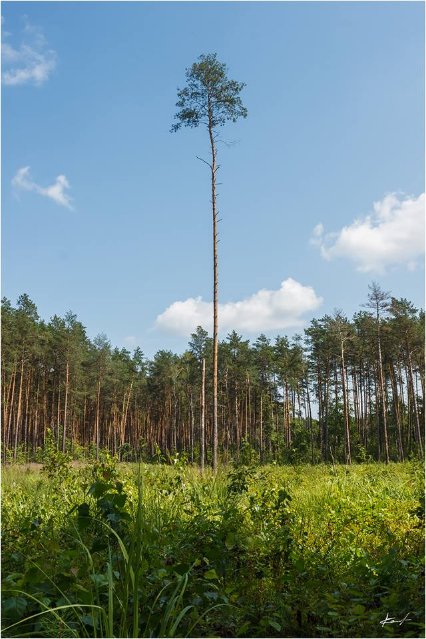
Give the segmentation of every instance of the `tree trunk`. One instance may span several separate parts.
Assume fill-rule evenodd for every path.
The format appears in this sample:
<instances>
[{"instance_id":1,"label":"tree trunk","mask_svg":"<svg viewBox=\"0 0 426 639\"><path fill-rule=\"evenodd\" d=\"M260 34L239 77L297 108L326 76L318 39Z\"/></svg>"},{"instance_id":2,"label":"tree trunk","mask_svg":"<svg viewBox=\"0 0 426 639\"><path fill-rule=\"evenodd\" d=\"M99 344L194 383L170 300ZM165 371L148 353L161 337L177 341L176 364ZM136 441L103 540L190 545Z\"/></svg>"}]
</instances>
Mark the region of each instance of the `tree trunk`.
<instances>
[{"instance_id":1,"label":"tree trunk","mask_svg":"<svg viewBox=\"0 0 426 639\"><path fill-rule=\"evenodd\" d=\"M263 396L261 392L260 401L260 461L263 461Z\"/></svg>"},{"instance_id":2,"label":"tree trunk","mask_svg":"<svg viewBox=\"0 0 426 639\"><path fill-rule=\"evenodd\" d=\"M211 166L211 182L212 204L213 238L213 460L213 469L216 470L218 462L218 266L217 243L217 221L216 198L216 174L218 168L216 164L216 150L213 129L211 108L209 104L209 125L208 127L210 140L212 161Z\"/></svg>"},{"instance_id":3,"label":"tree trunk","mask_svg":"<svg viewBox=\"0 0 426 639\"><path fill-rule=\"evenodd\" d=\"M413 404L414 412L415 416L416 430L416 437L418 444L419 448L420 456L423 457L423 449L421 431L420 424L418 407L417 402L416 391L414 385L414 376L412 364L411 353L407 346L408 355L408 359L410 380L410 384L412 392Z\"/></svg>"},{"instance_id":4,"label":"tree trunk","mask_svg":"<svg viewBox=\"0 0 426 639\"><path fill-rule=\"evenodd\" d=\"M132 380L129 387L127 394L125 393L123 401L123 412L120 429L120 443L121 447L125 442L126 426L129 406L133 385L133 380Z\"/></svg>"},{"instance_id":5,"label":"tree trunk","mask_svg":"<svg viewBox=\"0 0 426 639\"><path fill-rule=\"evenodd\" d=\"M31 391L32 371L30 367L27 381L25 395L25 407L24 428L23 441L27 459L28 459L29 449L29 442L30 416L29 403Z\"/></svg>"},{"instance_id":6,"label":"tree trunk","mask_svg":"<svg viewBox=\"0 0 426 639\"><path fill-rule=\"evenodd\" d=\"M200 415L200 466L202 471L204 470L205 456L205 357L202 360L202 369L201 392Z\"/></svg>"},{"instance_id":7,"label":"tree trunk","mask_svg":"<svg viewBox=\"0 0 426 639\"><path fill-rule=\"evenodd\" d=\"M190 404L190 459L193 464L194 461L194 413L193 400L192 389L191 389L189 394Z\"/></svg>"},{"instance_id":8,"label":"tree trunk","mask_svg":"<svg viewBox=\"0 0 426 639\"><path fill-rule=\"evenodd\" d=\"M22 408L22 391L23 387L24 365L24 359L22 356L21 362L20 381L18 397L18 402L16 422L15 428L14 445L14 460L15 462L17 457L18 439L20 426L21 422Z\"/></svg>"},{"instance_id":9,"label":"tree trunk","mask_svg":"<svg viewBox=\"0 0 426 639\"><path fill-rule=\"evenodd\" d=\"M404 455L402 437L401 425L400 406L400 402L398 393L398 389L395 371L393 366L390 362L389 367L390 375L393 397L393 402L396 425L397 425L397 435L398 457L398 461L404 461Z\"/></svg>"},{"instance_id":10,"label":"tree trunk","mask_svg":"<svg viewBox=\"0 0 426 639\"><path fill-rule=\"evenodd\" d=\"M343 340L341 343L341 373L342 379L343 401L344 410L345 432L345 463L350 465L351 461L351 450L350 433L349 414L347 392L346 372L345 368L344 349Z\"/></svg>"},{"instance_id":11,"label":"tree trunk","mask_svg":"<svg viewBox=\"0 0 426 639\"><path fill-rule=\"evenodd\" d=\"M98 383L97 394L96 407L95 430L95 437L96 455L96 459L99 459L100 435L100 397L101 381L99 377Z\"/></svg>"},{"instance_id":12,"label":"tree trunk","mask_svg":"<svg viewBox=\"0 0 426 639\"><path fill-rule=\"evenodd\" d=\"M388 429L387 424L387 412L386 395L384 377L382 357L381 343L380 330L380 319L377 314L377 327L378 347L379 369L379 382L382 407L383 415L383 434L384 438L385 458L386 464L389 463L390 458L389 457Z\"/></svg>"},{"instance_id":13,"label":"tree trunk","mask_svg":"<svg viewBox=\"0 0 426 639\"><path fill-rule=\"evenodd\" d=\"M64 408L63 429L62 452L65 453L66 447L67 426L68 412L68 405L69 383L69 362L67 359L66 366L66 372L65 391Z\"/></svg>"},{"instance_id":14,"label":"tree trunk","mask_svg":"<svg viewBox=\"0 0 426 639\"><path fill-rule=\"evenodd\" d=\"M314 464L314 435L313 428L312 413L310 397L309 390L309 381L310 380L306 379L306 400L307 404L306 411L309 427L311 438L311 463Z\"/></svg>"},{"instance_id":15,"label":"tree trunk","mask_svg":"<svg viewBox=\"0 0 426 639\"><path fill-rule=\"evenodd\" d=\"M4 459L6 459L6 452L9 447L9 443L11 428L12 417L14 400L15 389L17 369L17 364L15 363L13 370L8 405L7 417L4 422L4 426L6 430L4 438Z\"/></svg>"}]
</instances>

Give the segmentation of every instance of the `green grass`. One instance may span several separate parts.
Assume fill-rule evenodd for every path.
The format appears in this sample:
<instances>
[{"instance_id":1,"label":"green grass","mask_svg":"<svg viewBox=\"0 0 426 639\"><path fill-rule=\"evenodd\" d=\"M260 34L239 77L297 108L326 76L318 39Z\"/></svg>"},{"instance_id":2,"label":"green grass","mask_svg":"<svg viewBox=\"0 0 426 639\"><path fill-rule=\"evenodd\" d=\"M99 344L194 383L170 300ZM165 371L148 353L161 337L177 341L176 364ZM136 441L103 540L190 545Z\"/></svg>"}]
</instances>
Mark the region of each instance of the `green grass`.
<instances>
[{"instance_id":1,"label":"green grass","mask_svg":"<svg viewBox=\"0 0 426 639\"><path fill-rule=\"evenodd\" d=\"M202 475L196 467L117 464L108 457L99 463L76 468L49 466L49 473L8 466L3 471L2 527L3 531L3 636L70 637L196 636L201 637L420 637L424 635L423 585L424 549L423 466L417 462L390 465L221 467L215 476L208 468ZM403 624L380 624L388 615L400 621L409 613Z\"/></svg>"}]
</instances>

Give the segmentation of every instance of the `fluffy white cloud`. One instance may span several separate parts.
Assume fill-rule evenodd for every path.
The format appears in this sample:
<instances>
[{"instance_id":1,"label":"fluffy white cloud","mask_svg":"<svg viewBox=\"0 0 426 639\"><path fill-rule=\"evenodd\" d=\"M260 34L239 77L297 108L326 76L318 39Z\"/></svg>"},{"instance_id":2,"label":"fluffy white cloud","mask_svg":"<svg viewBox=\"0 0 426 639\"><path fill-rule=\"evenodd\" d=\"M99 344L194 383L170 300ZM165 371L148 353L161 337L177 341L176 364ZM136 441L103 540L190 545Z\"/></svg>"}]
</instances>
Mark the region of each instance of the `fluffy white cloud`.
<instances>
[{"instance_id":1,"label":"fluffy white cloud","mask_svg":"<svg viewBox=\"0 0 426 639\"><path fill-rule=\"evenodd\" d=\"M394 193L385 196L383 200L374 203L373 212L363 218L357 219L337 232L324 234L323 225L319 224L314 228L311 239L311 243L320 247L322 258L329 260L342 257L352 260L359 271L383 273L389 266L404 265L410 270L416 267L417 260L424 254L425 220L425 193L416 198L400 196Z\"/></svg>"},{"instance_id":2,"label":"fluffy white cloud","mask_svg":"<svg viewBox=\"0 0 426 639\"><path fill-rule=\"evenodd\" d=\"M274 330L281 330L303 326L304 322L302 315L318 308L323 300L317 296L313 288L308 286L304 286L291 278L282 282L279 290L269 290L263 289L244 300L219 304L218 315L219 327L220 331L237 330L250 333ZM172 303L156 320L156 326L161 329L187 336L199 326L211 331L212 323L213 306L211 302L206 302L200 297Z\"/></svg>"},{"instance_id":3,"label":"fluffy white cloud","mask_svg":"<svg viewBox=\"0 0 426 639\"><path fill-rule=\"evenodd\" d=\"M66 207L72 210L71 199L65 191L70 188L67 178L63 175L59 175L51 186L41 187L32 180L30 176L30 167L26 166L18 170L12 181L13 187L18 190L33 191L41 195L49 198L58 204Z\"/></svg>"},{"instance_id":4,"label":"fluffy white cloud","mask_svg":"<svg viewBox=\"0 0 426 639\"><path fill-rule=\"evenodd\" d=\"M22 32L22 39L19 45L13 47L6 39L12 35L9 33L3 33L2 52L2 83L9 86L14 86L26 84L31 84L39 86L46 82L56 66L57 58L56 52L49 48L46 40L40 29L31 25L27 21Z\"/></svg>"}]
</instances>

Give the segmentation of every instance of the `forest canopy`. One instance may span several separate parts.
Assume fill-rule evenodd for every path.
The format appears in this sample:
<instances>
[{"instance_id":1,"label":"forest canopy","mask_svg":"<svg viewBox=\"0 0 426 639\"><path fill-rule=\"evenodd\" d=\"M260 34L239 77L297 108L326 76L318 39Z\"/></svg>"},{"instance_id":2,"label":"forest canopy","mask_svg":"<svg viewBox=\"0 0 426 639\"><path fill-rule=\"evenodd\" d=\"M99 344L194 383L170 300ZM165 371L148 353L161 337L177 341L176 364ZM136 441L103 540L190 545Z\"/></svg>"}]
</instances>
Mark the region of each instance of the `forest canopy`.
<instances>
[{"instance_id":1,"label":"forest canopy","mask_svg":"<svg viewBox=\"0 0 426 639\"><path fill-rule=\"evenodd\" d=\"M263 334L251 342L233 331L220 341L218 362L219 452L222 462L237 458L247 449L262 462L311 462L398 461L423 455L424 387L424 311L415 308L408 300L393 298L373 283L366 302L351 320L339 311L312 321L301 336L269 338ZM14 307L8 299L2 299L3 460L34 459L49 437L61 451L96 455L102 448L127 459L162 457L167 460L178 454L193 462L200 463L200 408L202 359L211 367L212 340L201 326L191 337L187 349L182 355L160 349L150 361L138 347L133 352L113 347L103 333L90 341L83 325L71 311L63 317L53 316L48 323L39 317L35 303L24 293ZM212 380L206 379L206 463L211 463L212 439Z\"/></svg>"}]
</instances>

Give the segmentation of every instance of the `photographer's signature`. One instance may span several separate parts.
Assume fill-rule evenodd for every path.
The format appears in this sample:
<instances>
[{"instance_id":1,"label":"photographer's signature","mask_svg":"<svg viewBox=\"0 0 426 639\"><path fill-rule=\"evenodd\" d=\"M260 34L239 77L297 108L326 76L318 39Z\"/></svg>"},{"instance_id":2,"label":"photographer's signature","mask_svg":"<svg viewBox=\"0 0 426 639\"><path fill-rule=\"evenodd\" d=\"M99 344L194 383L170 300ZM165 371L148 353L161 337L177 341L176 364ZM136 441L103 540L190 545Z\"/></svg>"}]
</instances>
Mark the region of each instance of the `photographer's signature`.
<instances>
[{"instance_id":1,"label":"photographer's signature","mask_svg":"<svg viewBox=\"0 0 426 639\"><path fill-rule=\"evenodd\" d=\"M407 613L407 614L403 619L399 620L396 619L392 617L389 617L389 613L387 613L385 619L379 622L382 626L383 627L387 624L399 624L400 626L406 621L411 621L411 619L407 616L411 613Z\"/></svg>"}]
</instances>

